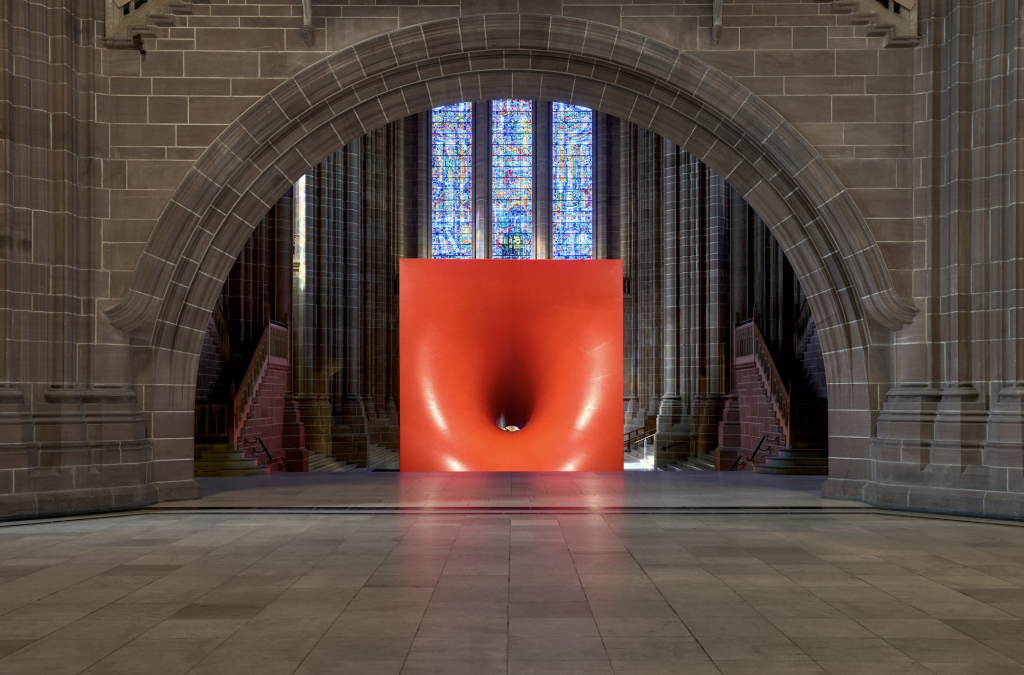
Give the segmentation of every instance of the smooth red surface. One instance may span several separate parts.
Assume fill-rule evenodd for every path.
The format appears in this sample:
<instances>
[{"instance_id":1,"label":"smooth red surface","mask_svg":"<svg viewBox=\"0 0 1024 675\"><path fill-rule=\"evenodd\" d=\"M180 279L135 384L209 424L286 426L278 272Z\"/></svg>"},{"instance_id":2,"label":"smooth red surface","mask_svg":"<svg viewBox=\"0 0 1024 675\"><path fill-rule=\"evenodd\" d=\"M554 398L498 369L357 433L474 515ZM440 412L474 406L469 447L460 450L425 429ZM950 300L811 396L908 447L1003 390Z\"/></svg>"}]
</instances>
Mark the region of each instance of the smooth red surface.
<instances>
[{"instance_id":1,"label":"smooth red surface","mask_svg":"<svg viewBox=\"0 0 1024 675\"><path fill-rule=\"evenodd\" d=\"M400 261L401 465L402 471L619 471L623 470L622 431L622 269L620 261L482 260L404 260ZM499 420L521 427L521 432L506 432L499 427Z\"/></svg>"}]
</instances>

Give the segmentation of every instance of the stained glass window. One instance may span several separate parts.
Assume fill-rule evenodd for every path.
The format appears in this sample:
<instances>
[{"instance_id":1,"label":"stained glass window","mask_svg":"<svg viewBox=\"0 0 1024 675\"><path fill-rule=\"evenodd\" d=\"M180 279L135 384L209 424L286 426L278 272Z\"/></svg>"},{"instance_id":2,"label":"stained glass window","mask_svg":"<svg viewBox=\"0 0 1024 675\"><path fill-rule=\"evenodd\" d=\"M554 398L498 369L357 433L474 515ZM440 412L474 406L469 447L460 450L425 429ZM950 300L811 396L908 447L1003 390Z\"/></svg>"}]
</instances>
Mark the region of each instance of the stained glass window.
<instances>
[{"instance_id":1,"label":"stained glass window","mask_svg":"<svg viewBox=\"0 0 1024 675\"><path fill-rule=\"evenodd\" d=\"M530 258L532 254L533 195L533 108L531 100L494 100L492 104L492 258Z\"/></svg>"},{"instance_id":2,"label":"stained glass window","mask_svg":"<svg viewBox=\"0 0 1024 675\"><path fill-rule=\"evenodd\" d=\"M552 254L555 259L588 259L592 257L593 243L593 114L589 108L555 102L552 106Z\"/></svg>"},{"instance_id":3,"label":"stained glass window","mask_svg":"<svg viewBox=\"0 0 1024 675\"><path fill-rule=\"evenodd\" d=\"M432 209L431 213L432 243L432 258L471 258L473 241L473 202L472 179L473 146L472 125L472 103L460 103L436 108L432 112Z\"/></svg>"}]
</instances>

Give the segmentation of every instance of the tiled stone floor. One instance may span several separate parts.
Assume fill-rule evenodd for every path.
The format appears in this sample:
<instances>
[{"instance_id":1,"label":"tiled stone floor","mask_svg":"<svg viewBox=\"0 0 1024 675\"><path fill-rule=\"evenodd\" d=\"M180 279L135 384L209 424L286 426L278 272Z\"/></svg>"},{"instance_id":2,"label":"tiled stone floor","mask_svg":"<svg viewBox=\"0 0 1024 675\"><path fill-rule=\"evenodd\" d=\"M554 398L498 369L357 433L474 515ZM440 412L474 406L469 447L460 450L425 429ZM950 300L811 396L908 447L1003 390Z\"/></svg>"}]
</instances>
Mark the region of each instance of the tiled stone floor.
<instances>
[{"instance_id":1,"label":"tiled stone floor","mask_svg":"<svg viewBox=\"0 0 1024 675\"><path fill-rule=\"evenodd\" d=\"M290 674L679 674L994 674L1024 673L1024 529L1017 525L894 515L859 509L846 512L590 513L381 514L203 511L197 509L0 526L0 671L3 675L84 673L108 675L273 673ZM670 484L697 502L748 503L806 505L813 482L749 477L733 484L682 474ZM509 476L507 496L491 477L471 488L464 477L427 475L405 494L418 500L456 490L442 499L529 499L557 482L559 488L543 499L564 499L572 480ZM310 478L308 490L293 476L258 490L216 490L208 483L206 499L248 493L251 507L287 497L293 507L310 498L342 500L323 478ZM624 498L675 499L656 475L617 492ZM376 497L391 500L407 478L390 477ZM577 476L576 485L608 485L605 477ZM359 503L369 503L370 482Z\"/></svg>"}]
</instances>

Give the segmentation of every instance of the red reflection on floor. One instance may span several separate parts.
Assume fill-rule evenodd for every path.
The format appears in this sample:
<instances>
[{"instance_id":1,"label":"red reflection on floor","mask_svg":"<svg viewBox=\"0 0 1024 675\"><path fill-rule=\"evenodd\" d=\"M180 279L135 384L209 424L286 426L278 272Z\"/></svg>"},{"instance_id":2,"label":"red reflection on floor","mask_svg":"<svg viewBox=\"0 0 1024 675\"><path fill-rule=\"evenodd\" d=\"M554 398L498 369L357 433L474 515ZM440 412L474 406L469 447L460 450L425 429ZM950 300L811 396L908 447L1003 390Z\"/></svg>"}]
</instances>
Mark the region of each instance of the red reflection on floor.
<instances>
[{"instance_id":1,"label":"red reflection on floor","mask_svg":"<svg viewBox=\"0 0 1024 675\"><path fill-rule=\"evenodd\" d=\"M622 269L620 261L484 260L408 260L400 260L401 467L402 471L621 471L623 467L622 434ZM504 426L519 426L519 432L504 431Z\"/></svg>"}]
</instances>

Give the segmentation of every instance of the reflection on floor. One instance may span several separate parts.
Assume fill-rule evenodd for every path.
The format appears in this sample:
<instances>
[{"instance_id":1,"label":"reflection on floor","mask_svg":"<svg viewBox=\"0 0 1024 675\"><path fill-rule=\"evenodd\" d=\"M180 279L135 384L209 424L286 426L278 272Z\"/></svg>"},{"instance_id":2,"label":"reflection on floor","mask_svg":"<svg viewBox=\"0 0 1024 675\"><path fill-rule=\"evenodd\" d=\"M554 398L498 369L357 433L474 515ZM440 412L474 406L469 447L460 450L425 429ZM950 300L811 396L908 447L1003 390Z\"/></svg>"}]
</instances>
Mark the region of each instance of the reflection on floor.
<instances>
[{"instance_id":1,"label":"reflection on floor","mask_svg":"<svg viewBox=\"0 0 1024 675\"><path fill-rule=\"evenodd\" d=\"M137 514L0 525L0 674L63 674L422 674L744 675L749 674L1024 674L1024 528L1011 524L889 514L816 497L820 478L649 473L645 474L376 474L203 480L205 497L189 511L152 510ZM317 512L339 508L363 505L367 512ZM399 506L435 507L435 511L399 512ZM267 510L215 509L233 505Z\"/></svg>"},{"instance_id":2,"label":"reflection on floor","mask_svg":"<svg viewBox=\"0 0 1024 675\"><path fill-rule=\"evenodd\" d=\"M163 503L154 508L178 509L194 507L317 507L340 506L385 507L535 507L663 507L786 506L844 508L865 508L860 502L826 500L821 497L822 476L779 476L768 478L749 472L633 472L598 473L594 472L506 473L469 472L453 473L353 472L333 475L275 473L259 477L197 479L203 494L200 500Z\"/></svg>"}]
</instances>

